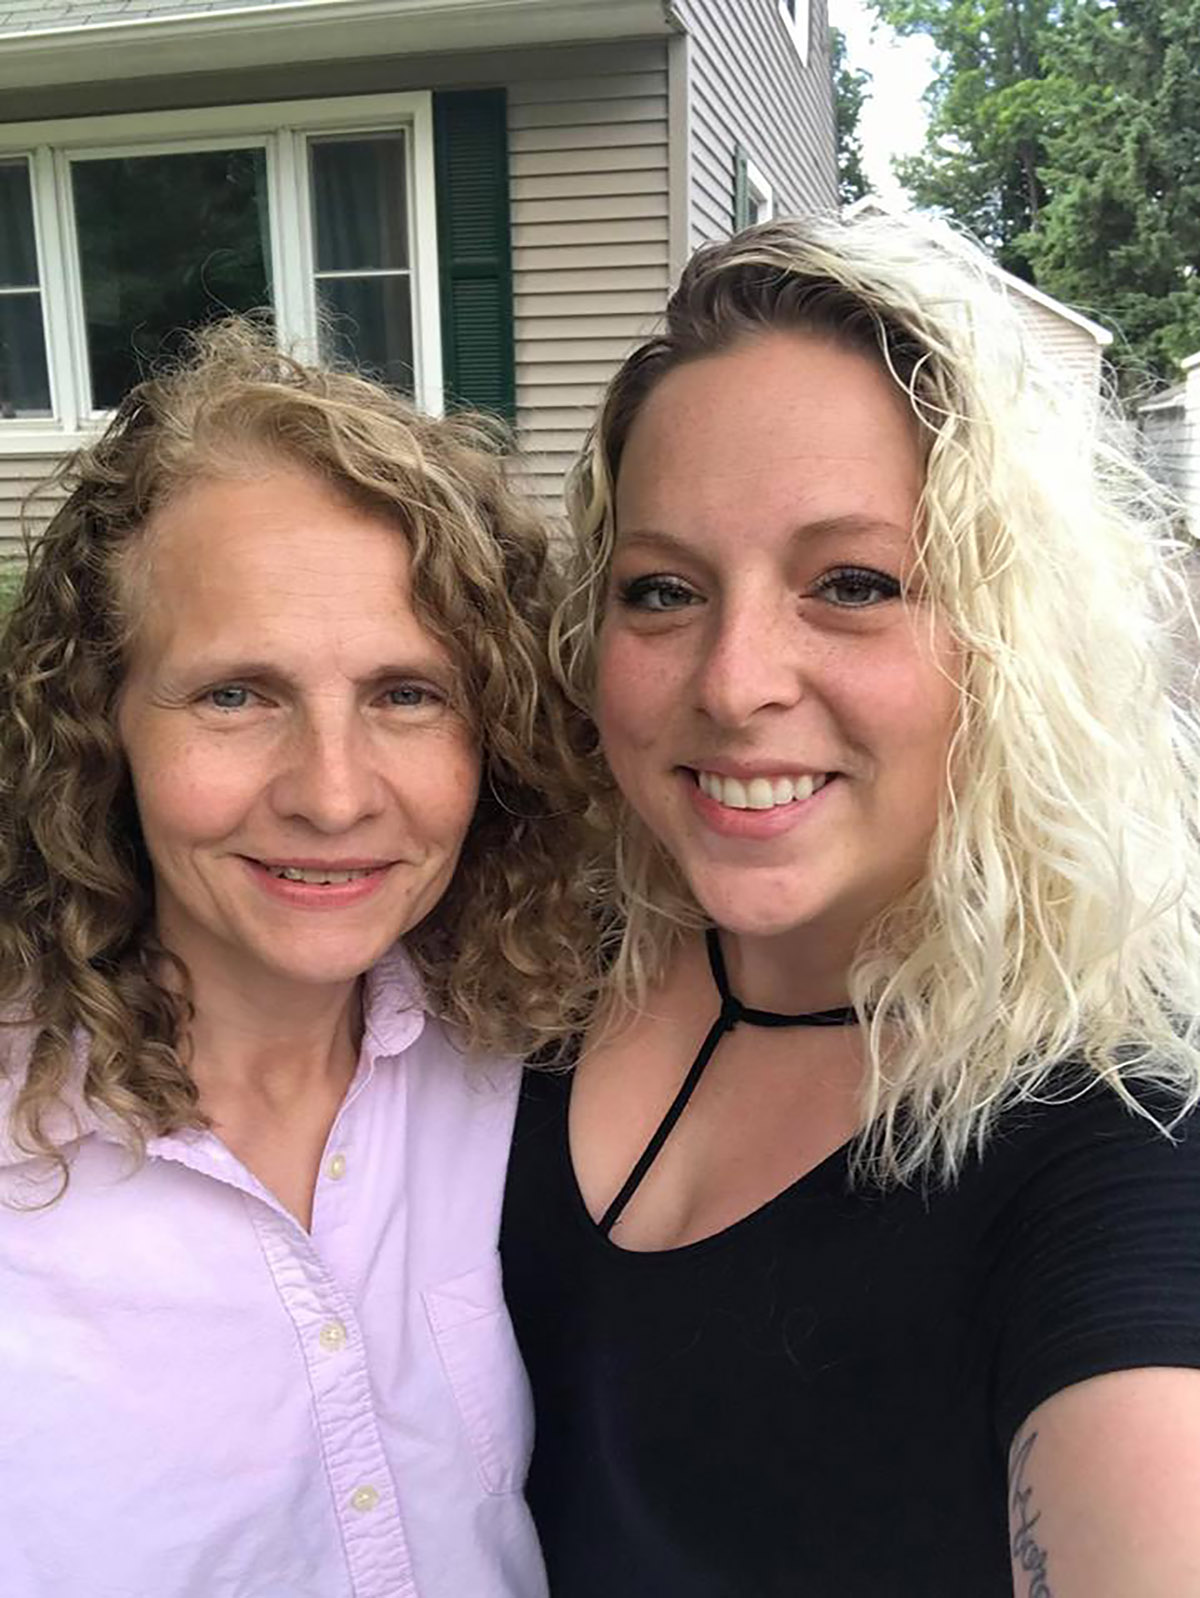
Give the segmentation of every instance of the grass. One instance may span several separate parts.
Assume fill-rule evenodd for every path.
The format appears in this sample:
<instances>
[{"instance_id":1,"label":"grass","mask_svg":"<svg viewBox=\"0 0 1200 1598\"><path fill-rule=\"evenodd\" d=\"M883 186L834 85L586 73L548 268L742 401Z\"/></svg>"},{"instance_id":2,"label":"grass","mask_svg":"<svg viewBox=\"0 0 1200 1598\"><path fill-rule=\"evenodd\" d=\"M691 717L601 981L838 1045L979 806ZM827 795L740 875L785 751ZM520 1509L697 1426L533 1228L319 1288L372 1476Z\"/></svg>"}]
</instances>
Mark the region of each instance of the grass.
<instances>
[{"instance_id":1,"label":"grass","mask_svg":"<svg viewBox=\"0 0 1200 1598\"><path fill-rule=\"evenodd\" d=\"M0 559L0 618L6 615L19 590L24 573L24 561L14 558L4 560Z\"/></svg>"}]
</instances>

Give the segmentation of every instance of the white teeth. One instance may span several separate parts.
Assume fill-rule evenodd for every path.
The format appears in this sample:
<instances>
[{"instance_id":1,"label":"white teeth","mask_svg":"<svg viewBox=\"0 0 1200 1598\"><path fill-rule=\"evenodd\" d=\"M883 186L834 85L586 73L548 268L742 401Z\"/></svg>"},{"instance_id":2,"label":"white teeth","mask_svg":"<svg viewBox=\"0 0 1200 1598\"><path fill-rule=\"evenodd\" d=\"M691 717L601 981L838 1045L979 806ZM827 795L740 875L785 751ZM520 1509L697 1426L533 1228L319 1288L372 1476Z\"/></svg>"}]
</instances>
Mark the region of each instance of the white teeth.
<instances>
[{"instance_id":1,"label":"white teeth","mask_svg":"<svg viewBox=\"0 0 1200 1598\"><path fill-rule=\"evenodd\" d=\"M700 769L697 773L697 784L707 796L727 808L765 810L795 802L807 801L828 782L828 774L752 778L746 782Z\"/></svg>"},{"instance_id":2,"label":"white teeth","mask_svg":"<svg viewBox=\"0 0 1200 1598\"><path fill-rule=\"evenodd\" d=\"M279 879L315 885L340 885L370 875L373 868L365 868L339 871L329 870L268 866L269 873Z\"/></svg>"}]
</instances>

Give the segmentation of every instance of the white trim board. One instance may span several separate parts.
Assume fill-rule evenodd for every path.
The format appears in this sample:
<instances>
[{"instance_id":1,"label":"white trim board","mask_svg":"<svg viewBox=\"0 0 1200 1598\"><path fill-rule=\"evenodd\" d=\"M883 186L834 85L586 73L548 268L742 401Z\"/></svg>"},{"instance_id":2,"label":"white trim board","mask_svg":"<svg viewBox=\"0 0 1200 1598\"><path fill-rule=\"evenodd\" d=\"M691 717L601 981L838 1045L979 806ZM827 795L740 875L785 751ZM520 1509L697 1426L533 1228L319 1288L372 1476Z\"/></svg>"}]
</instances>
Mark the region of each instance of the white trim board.
<instances>
[{"instance_id":1,"label":"white trim board","mask_svg":"<svg viewBox=\"0 0 1200 1598\"><path fill-rule=\"evenodd\" d=\"M684 30L669 0L291 0L285 4L249 7L219 6L211 11L5 33L0 28L0 88L42 88L62 84L335 60L667 35Z\"/></svg>"},{"instance_id":2,"label":"white trim board","mask_svg":"<svg viewBox=\"0 0 1200 1598\"><path fill-rule=\"evenodd\" d=\"M795 0L795 16L786 0L777 0L779 14L804 67L808 65L810 46L811 24L811 13L810 0Z\"/></svg>"},{"instance_id":3,"label":"white trim board","mask_svg":"<svg viewBox=\"0 0 1200 1598\"><path fill-rule=\"evenodd\" d=\"M1187 407L1186 383L1179 383L1150 400L1142 402L1137 405L1138 414L1145 414L1175 410L1181 410Z\"/></svg>"},{"instance_id":4,"label":"white trim board","mask_svg":"<svg viewBox=\"0 0 1200 1598\"><path fill-rule=\"evenodd\" d=\"M776 214L774 189L770 181L752 159L747 155L745 165L746 182L748 195L756 202L763 212L756 220L762 222L772 220Z\"/></svg>"}]
</instances>

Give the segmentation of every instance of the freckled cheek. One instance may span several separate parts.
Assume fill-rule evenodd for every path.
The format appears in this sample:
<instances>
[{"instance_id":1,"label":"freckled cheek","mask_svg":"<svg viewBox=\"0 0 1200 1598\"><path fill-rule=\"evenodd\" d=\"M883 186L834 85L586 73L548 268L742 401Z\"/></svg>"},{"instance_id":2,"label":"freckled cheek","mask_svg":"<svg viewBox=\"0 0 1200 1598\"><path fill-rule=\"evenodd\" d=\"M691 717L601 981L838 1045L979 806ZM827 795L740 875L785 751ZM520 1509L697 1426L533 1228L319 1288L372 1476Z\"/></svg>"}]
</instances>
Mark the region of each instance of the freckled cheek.
<instances>
[{"instance_id":1,"label":"freckled cheek","mask_svg":"<svg viewBox=\"0 0 1200 1598\"><path fill-rule=\"evenodd\" d=\"M877 779L896 800L902 796L912 825L922 832L933 827L946 784L947 760L958 714L959 691L931 666L905 669L899 662L892 671L878 675L865 693L861 682L855 695L847 695L843 723L854 742L867 751Z\"/></svg>"},{"instance_id":2,"label":"freckled cheek","mask_svg":"<svg viewBox=\"0 0 1200 1598\"><path fill-rule=\"evenodd\" d=\"M439 795L434 796L440 823L439 829L446 849L456 853L462 846L470 829L478 802L479 774L477 765L463 768L460 781L442 790Z\"/></svg>"},{"instance_id":3,"label":"freckled cheek","mask_svg":"<svg viewBox=\"0 0 1200 1598\"><path fill-rule=\"evenodd\" d=\"M434 746L422 756L411 750L393 763L387 775L397 812L411 828L422 830L432 844L448 852L457 852L465 840L477 807L482 773L481 757L473 742L464 742L457 747Z\"/></svg>"},{"instance_id":4,"label":"freckled cheek","mask_svg":"<svg viewBox=\"0 0 1200 1598\"><path fill-rule=\"evenodd\" d=\"M597 664L595 718L604 746L615 754L620 748L647 749L653 747L680 707L682 692L678 669L665 650L656 652L653 659L637 639L619 636L607 639L602 635Z\"/></svg>"},{"instance_id":5,"label":"freckled cheek","mask_svg":"<svg viewBox=\"0 0 1200 1598\"><path fill-rule=\"evenodd\" d=\"M185 848L221 840L245 821L263 795L265 786L259 774L229 757L215 761L180 749L172 759L146 764L132 763L135 796L148 847Z\"/></svg>"}]
</instances>

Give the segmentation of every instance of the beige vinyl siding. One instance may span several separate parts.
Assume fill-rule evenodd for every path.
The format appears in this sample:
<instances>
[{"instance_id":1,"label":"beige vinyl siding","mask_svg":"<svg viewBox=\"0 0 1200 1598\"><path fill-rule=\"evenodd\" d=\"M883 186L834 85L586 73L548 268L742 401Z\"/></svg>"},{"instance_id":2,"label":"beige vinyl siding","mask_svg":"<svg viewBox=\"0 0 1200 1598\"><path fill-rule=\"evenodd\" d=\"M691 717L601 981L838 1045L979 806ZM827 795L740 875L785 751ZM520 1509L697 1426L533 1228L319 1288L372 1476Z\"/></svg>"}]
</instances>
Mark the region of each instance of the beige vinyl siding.
<instances>
[{"instance_id":1,"label":"beige vinyl siding","mask_svg":"<svg viewBox=\"0 0 1200 1598\"><path fill-rule=\"evenodd\" d=\"M1188 531L1200 543L1200 363L1188 369L1184 379L1172 392L1141 410L1138 421L1146 441L1151 467L1162 482L1178 495L1185 509Z\"/></svg>"},{"instance_id":2,"label":"beige vinyl siding","mask_svg":"<svg viewBox=\"0 0 1200 1598\"><path fill-rule=\"evenodd\" d=\"M1175 404L1143 412L1140 418L1140 427L1147 444L1150 464L1156 476L1184 500L1188 499L1192 485L1193 454L1200 445L1200 439L1195 436L1193 420L1188 414L1182 389Z\"/></svg>"},{"instance_id":3,"label":"beige vinyl siding","mask_svg":"<svg viewBox=\"0 0 1200 1598\"><path fill-rule=\"evenodd\" d=\"M54 500L48 496L38 495L36 501L25 508L28 497L34 489L44 481L56 463L55 456L0 455L0 566L23 555L22 517L31 532L44 524Z\"/></svg>"},{"instance_id":4,"label":"beige vinyl siding","mask_svg":"<svg viewBox=\"0 0 1200 1598\"><path fill-rule=\"evenodd\" d=\"M1101 351L1097 340L1085 328L1031 299L1018 291L1012 291L1011 302L1037 349L1060 376L1077 383L1089 393L1097 393L1100 375Z\"/></svg>"},{"instance_id":5,"label":"beige vinyl siding","mask_svg":"<svg viewBox=\"0 0 1200 1598\"><path fill-rule=\"evenodd\" d=\"M513 237L514 314L518 431L529 457L532 487L551 509L560 508L562 477L581 444L602 387L625 354L658 323L669 284L667 56L663 41L646 41L593 52L588 72L509 84L510 169Z\"/></svg>"},{"instance_id":6,"label":"beige vinyl siding","mask_svg":"<svg viewBox=\"0 0 1200 1598\"><path fill-rule=\"evenodd\" d=\"M775 0L746 0L734 7L725 0L678 0L691 35L689 85L692 126L691 244L728 236L734 224L734 147L740 144L773 187L776 214L803 214L837 208L837 180L831 79L828 50L826 0L813 0L807 65L802 63Z\"/></svg>"}]
</instances>

